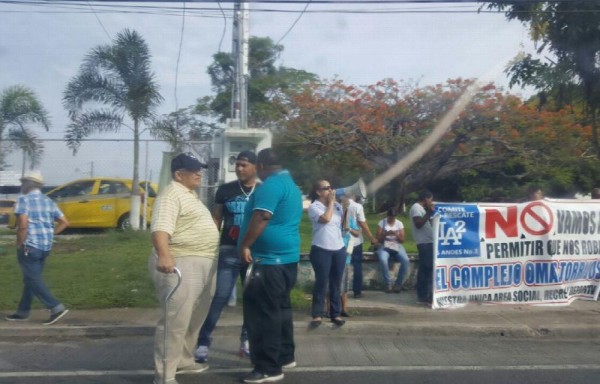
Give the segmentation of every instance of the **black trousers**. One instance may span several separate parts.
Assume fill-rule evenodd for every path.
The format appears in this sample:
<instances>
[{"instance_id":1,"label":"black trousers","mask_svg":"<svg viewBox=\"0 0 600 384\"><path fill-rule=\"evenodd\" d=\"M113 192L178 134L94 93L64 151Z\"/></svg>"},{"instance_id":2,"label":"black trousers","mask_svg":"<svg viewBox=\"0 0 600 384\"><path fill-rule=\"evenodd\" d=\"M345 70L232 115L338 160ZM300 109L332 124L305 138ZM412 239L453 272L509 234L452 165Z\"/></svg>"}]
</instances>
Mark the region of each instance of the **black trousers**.
<instances>
[{"instance_id":1,"label":"black trousers","mask_svg":"<svg viewBox=\"0 0 600 384\"><path fill-rule=\"evenodd\" d=\"M417 295L418 300L431 300L433 296L433 243L427 243L423 244L417 244L418 252L419 256L416 287Z\"/></svg>"},{"instance_id":2,"label":"black trousers","mask_svg":"<svg viewBox=\"0 0 600 384\"><path fill-rule=\"evenodd\" d=\"M295 360L295 346L293 332L293 320L290 293L296 281L297 273L297 263L277 265L255 265L252 274L243 294L243 302L244 318L248 331L251 359L255 371L270 375L281 373L281 366Z\"/></svg>"}]
</instances>

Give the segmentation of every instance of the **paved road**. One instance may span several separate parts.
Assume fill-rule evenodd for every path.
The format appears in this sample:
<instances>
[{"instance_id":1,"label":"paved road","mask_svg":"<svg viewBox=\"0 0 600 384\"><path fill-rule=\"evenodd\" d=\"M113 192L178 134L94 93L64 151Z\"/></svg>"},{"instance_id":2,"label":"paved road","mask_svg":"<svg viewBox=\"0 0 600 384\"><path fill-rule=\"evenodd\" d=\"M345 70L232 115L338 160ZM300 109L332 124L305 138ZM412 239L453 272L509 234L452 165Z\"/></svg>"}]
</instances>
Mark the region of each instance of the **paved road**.
<instances>
[{"instance_id":1,"label":"paved road","mask_svg":"<svg viewBox=\"0 0 600 384\"><path fill-rule=\"evenodd\" d=\"M600 340L520 339L495 337L485 338L459 338L443 337L431 338L400 336L395 337L339 335L328 337L304 336L298 339L297 368L286 373L286 384L327 382L335 384L374 383L493 383L567 383L597 384L600 372ZM142 336L98 339L89 338L0 341L0 383L39 384L62 383L78 384L105 383L117 384L134 383L150 383L152 376L152 337ZM217 334L210 358L211 370L207 373L178 377L180 384L205 383L235 383L250 368L249 361L236 356L237 337Z\"/></svg>"}]
</instances>

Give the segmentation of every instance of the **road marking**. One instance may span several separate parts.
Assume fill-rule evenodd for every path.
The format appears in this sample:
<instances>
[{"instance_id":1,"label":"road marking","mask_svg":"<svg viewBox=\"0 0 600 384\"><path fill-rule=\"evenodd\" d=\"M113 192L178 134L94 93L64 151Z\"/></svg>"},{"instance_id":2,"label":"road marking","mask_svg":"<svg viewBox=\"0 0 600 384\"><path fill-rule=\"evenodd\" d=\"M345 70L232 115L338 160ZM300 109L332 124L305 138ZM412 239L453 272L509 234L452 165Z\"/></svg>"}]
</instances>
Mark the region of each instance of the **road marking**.
<instances>
[{"instance_id":1,"label":"road marking","mask_svg":"<svg viewBox=\"0 0 600 384\"><path fill-rule=\"evenodd\" d=\"M414 372L437 371L452 371L456 372L465 371L544 371L577 370L583 369L592 370L600 370L600 364L565 364L561 365L516 365L484 366L342 366L320 367L298 367L284 371L287 373L318 372ZM45 371L23 372L0 372L0 378L52 377L113 376L146 376L155 374L153 370L106 370L100 371L81 370L77 371ZM219 374L240 373L248 372L250 368L240 368L221 368L211 369L205 373Z\"/></svg>"}]
</instances>

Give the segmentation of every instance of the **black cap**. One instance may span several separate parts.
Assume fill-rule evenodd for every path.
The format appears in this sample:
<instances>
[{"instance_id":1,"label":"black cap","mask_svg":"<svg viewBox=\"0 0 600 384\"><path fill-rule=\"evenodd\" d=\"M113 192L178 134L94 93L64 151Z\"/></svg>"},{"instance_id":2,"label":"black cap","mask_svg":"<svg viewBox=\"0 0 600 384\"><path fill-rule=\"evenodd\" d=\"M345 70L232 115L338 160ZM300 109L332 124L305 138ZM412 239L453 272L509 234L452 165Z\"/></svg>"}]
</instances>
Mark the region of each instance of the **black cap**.
<instances>
[{"instance_id":1,"label":"black cap","mask_svg":"<svg viewBox=\"0 0 600 384\"><path fill-rule=\"evenodd\" d=\"M249 150L245 150L241 152L240 152L236 158L236 160L244 160L250 162L248 163L256 164L256 162L257 158L255 153Z\"/></svg>"},{"instance_id":2,"label":"black cap","mask_svg":"<svg viewBox=\"0 0 600 384\"><path fill-rule=\"evenodd\" d=\"M176 171L181 169L185 169L191 171L197 171L203 168L208 168L208 166L198 160L195 156L188 152L189 153L182 153L173 158L171 162L171 171L172 173Z\"/></svg>"}]
</instances>

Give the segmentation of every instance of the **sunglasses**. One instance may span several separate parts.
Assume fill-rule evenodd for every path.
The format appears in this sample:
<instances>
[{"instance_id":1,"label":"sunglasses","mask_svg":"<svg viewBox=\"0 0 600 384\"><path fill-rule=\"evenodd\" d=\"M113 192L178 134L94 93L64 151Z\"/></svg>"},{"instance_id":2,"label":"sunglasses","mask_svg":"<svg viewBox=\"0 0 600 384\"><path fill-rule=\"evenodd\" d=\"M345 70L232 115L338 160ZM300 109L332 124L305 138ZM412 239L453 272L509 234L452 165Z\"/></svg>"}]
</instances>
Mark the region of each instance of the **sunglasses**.
<instances>
[{"instance_id":1,"label":"sunglasses","mask_svg":"<svg viewBox=\"0 0 600 384\"><path fill-rule=\"evenodd\" d=\"M324 186L326 187L321 187L318 189L324 191L328 190L330 190L333 188L330 186Z\"/></svg>"}]
</instances>

